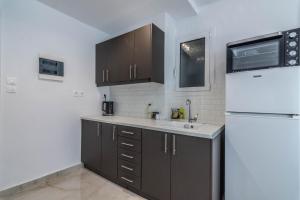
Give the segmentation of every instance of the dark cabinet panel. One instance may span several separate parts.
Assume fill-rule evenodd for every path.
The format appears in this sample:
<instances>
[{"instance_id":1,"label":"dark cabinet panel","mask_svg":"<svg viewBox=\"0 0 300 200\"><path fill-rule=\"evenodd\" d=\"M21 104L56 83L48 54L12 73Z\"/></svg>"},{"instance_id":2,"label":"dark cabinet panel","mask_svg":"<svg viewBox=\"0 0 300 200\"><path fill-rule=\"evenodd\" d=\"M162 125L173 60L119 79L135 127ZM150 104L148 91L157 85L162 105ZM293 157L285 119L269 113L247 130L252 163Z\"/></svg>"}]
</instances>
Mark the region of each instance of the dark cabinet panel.
<instances>
[{"instance_id":1,"label":"dark cabinet panel","mask_svg":"<svg viewBox=\"0 0 300 200\"><path fill-rule=\"evenodd\" d=\"M117 37L113 39L113 40L115 44L113 48L114 49L113 56L114 59L111 61L113 62L112 66L116 69L117 78L116 82L121 82L130 81L132 78L132 72L133 68L132 64L134 43L133 44L134 33L130 32Z\"/></svg>"},{"instance_id":2,"label":"dark cabinet panel","mask_svg":"<svg viewBox=\"0 0 300 200\"><path fill-rule=\"evenodd\" d=\"M139 190L140 188L140 177L138 177L130 173L127 173L123 171L119 170L119 181L123 184L127 186L130 186L134 188Z\"/></svg>"},{"instance_id":3,"label":"dark cabinet panel","mask_svg":"<svg viewBox=\"0 0 300 200\"><path fill-rule=\"evenodd\" d=\"M141 154L137 152L135 152L122 148L119 147L118 151L118 155L120 159L136 164L140 165L141 161Z\"/></svg>"},{"instance_id":4,"label":"dark cabinet panel","mask_svg":"<svg viewBox=\"0 0 300 200\"><path fill-rule=\"evenodd\" d=\"M152 44L151 35L151 25L149 25L140 28L134 31L134 58L133 75L134 79L140 80L147 79L151 79L151 75L152 57L151 58L152 47L151 42Z\"/></svg>"},{"instance_id":5,"label":"dark cabinet panel","mask_svg":"<svg viewBox=\"0 0 300 200\"><path fill-rule=\"evenodd\" d=\"M100 170L101 160L101 145L100 147L101 141L101 137L100 128L101 124L97 123L98 122L82 120L82 126L81 147L81 160L84 164L87 167L93 170L98 171Z\"/></svg>"},{"instance_id":6,"label":"dark cabinet panel","mask_svg":"<svg viewBox=\"0 0 300 200\"><path fill-rule=\"evenodd\" d=\"M170 142L170 138L169 134L162 133L157 131L143 130L142 137L143 144L142 147L142 189L141 187L142 192L156 199L161 200L170 200L170 150L169 146Z\"/></svg>"},{"instance_id":7,"label":"dark cabinet panel","mask_svg":"<svg viewBox=\"0 0 300 200\"><path fill-rule=\"evenodd\" d=\"M118 135L124 137L136 140L141 140L141 129L139 128L124 126L118 126Z\"/></svg>"},{"instance_id":8,"label":"dark cabinet panel","mask_svg":"<svg viewBox=\"0 0 300 200\"><path fill-rule=\"evenodd\" d=\"M106 85L110 85L111 83L118 82L118 66L115 60L114 54L116 46L118 45L116 40L109 40L108 43L109 49L108 47L107 62L107 67L105 71L106 83Z\"/></svg>"},{"instance_id":9,"label":"dark cabinet panel","mask_svg":"<svg viewBox=\"0 0 300 200\"><path fill-rule=\"evenodd\" d=\"M126 149L130 151L136 152L140 153L141 151L141 142L136 140L131 139L123 137L119 137L118 144L119 148Z\"/></svg>"},{"instance_id":10,"label":"dark cabinet panel","mask_svg":"<svg viewBox=\"0 0 300 200\"><path fill-rule=\"evenodd\" d=\"M118 169L126 173L129 173L135 175L135 176L140 177L141 170L140 165L141 167L140 163L129 162L125 160L121 159L119 159L118 164Z\"/></svg>"},{"instance_id":11,"label":"dark cabinet panel","mask_svg":"<svg viewBox=\"0 0 300 200\"><path fill-rule=\"evenodd\" d=\"M117 179L117 133L116 126L114 125L102 123L102 159L101 172L107 176L113 179Z\"/></svg>"},{"instance_id":12,"label":"dark cabinet panel","mask_svg":"<svg viewBox=\"0 0 300 200\"><path fill-rule=\"evenodd\" d=\"M156 25L150 24L133 31L111 39L97 45L96 50L96 80L97 86L113 85L134 83L147 82L153 82L164 83L164 32L160 30Z\"/></svg>"},{"instance_id":13,"label":"dark cabinet panel","mask_svg":"<svg viewBox=\"0 0 300 200\"><path fill-rule=\"evenodd\" d=\"M103 86L107 84L106 72L108 68L108 58L110 47L110 43L111 42L107 41L96 45L96 85L99 86Z\"/></svg>"},{"instance_id":14,"label":"dark cabinet panel","mask_svg":"<svg viewBox=\"0 0 300 200\"><path fill-rule=\"evenodd\" d=\"M173 135L172 138L173 150L172 148L171 169L171 196L172 200L194 200L192 199L210 200L211 198L211 141L207 139L202 139L194 137L185 136L179 135Z\"/></svg>"}]
</instances>

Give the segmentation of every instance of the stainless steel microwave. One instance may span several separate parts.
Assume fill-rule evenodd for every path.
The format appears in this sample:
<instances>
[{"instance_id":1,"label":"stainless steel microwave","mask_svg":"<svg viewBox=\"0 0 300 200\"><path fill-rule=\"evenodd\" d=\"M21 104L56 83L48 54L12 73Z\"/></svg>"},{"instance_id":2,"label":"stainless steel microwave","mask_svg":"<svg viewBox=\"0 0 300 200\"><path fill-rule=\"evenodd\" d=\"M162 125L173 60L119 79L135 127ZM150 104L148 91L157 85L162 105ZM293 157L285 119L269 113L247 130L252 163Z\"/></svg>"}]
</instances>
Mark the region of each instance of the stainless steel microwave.
<instances>
[{"instance_id":1,"label":"stainless steel microwave","mask_svg":"<svg viewBox=\"0 0 300 200\"><path fill-rule=\"evenodd\" d=\"M281 67L294 66L299 65L299 61L300 53L299 49L300 43L300 28L282 32L278 32L270 34L233 42L227 44L227 73L239 72L241 71L256 70L277 67Z\"/></svg>"}]
</instances>

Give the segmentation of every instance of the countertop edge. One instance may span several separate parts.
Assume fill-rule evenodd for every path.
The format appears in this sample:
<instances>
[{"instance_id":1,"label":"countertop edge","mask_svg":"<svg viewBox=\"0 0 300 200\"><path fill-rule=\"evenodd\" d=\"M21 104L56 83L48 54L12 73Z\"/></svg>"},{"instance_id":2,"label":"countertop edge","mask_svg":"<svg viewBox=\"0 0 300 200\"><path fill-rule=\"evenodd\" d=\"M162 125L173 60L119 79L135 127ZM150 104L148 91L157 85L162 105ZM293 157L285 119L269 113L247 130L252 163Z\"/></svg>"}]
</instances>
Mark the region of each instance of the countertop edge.
<instances>
[{"instance_id":1,"label":"countertop edge","mask_svg":"<svg viewBox=\"0 0 300 200\"><path fill-rule=\"evenodd\" d=\"M213 133L209 135L208 134L194 133L180 131L178 130L170 129L162 127L156 127L144 125L129 123L118 122L114 122L110 120L101 119L97 119L92 117L84 116L80 116L80 119L83 120L87 120L92 121L105 123L124 126L129 126L137 128L146 129L151 130L165 132L180 135L190 136L195 137L209 139L213 140L214 139L219 135L220 135L225 128L225 125L221 126L218 130Z\"/></svg>"}]
</instances>

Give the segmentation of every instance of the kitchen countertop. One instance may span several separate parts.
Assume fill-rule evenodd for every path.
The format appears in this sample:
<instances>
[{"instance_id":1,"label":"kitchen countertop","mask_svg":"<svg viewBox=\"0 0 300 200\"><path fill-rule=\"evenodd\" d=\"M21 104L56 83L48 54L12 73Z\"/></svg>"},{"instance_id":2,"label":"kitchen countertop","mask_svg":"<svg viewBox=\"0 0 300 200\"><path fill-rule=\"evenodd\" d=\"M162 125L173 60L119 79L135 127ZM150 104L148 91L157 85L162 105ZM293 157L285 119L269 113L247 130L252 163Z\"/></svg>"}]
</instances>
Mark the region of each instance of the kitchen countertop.
<instances>
[{"instance_id":1,"label":"kitchen countertop","mask_svg":"<svg viewBox=\"0 0 300 200\"><path fill-rule=\"evenodd\" d=\"M118 125L129 126L138 128L147 129L158 131L171 133L190 136L202 138L213 139L219 135L224 129L224 124L209 124L193 123L196 128L194 129L188 129L184 128L184 124L187 124L187 122L182 122L163 120L157 120L138 118L129 117L115 116L103 116L97 115L99 116L81 116L81 119L100 122Z\"/></svg>"}]
</instances>

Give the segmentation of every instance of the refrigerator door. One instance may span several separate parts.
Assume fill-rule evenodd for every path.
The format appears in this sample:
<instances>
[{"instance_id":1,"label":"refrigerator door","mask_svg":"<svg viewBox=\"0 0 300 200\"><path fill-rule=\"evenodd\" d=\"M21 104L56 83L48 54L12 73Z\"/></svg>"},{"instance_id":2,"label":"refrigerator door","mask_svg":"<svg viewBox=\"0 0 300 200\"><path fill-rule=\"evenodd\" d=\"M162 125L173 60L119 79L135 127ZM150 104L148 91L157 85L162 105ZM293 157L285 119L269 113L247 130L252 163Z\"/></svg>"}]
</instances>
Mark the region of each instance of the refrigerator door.
<instances>
[{"instance_id":1,"label":"refrigerator door","mask_svg":"<svg viewBox=\"0 0 300 200\"><path fill-rule=\"evenodd\" d=\"M225 200L300 200L300 172L299 174L300 166L300 123L299 119L279 117L273 117L249 115L227 114L226 119L225 150Z\"/></svg>"},{"instance_id":2,"label":"refrigerator door","mask_svg":"<svg viewBox=\"0 0 300 200\"><path fill-rule=\"evenodd\" d=\"M287 67L267 69L226 74L226 111L231 112L267 113L296 114L300 114L300 66L295 67Z\"/></svg>"}]
</instances>

